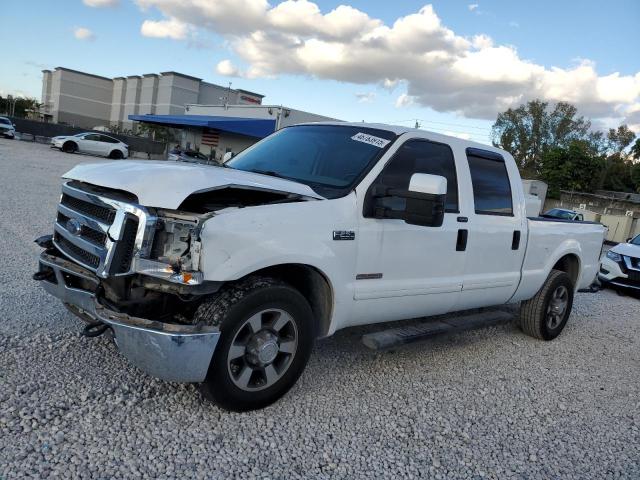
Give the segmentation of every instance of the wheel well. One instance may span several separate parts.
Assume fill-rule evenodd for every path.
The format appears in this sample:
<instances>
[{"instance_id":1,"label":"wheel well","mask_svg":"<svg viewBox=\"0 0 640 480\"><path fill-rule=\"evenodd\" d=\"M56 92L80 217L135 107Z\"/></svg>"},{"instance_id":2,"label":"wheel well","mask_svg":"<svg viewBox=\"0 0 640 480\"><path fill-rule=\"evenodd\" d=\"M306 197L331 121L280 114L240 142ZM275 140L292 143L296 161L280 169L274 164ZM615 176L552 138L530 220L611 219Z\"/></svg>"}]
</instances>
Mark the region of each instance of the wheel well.
<instances>
[{"instance_id":1,"label":"wheel well","mask_svg":"<svg viewBox=\"0 0 640 480\"><path fill-rule=\"evenodd\" d=\"M63 143L63 146L66 145L72 144L73 145L77 148L77 144L75 141L71 140L68 140Z\"/></svg>"},{"instance_id":2,"label":"wheel well","mask_svg":"<svg viewBox=\"0 0 640 480\"><path fill-rule=\"evenodd\" d=\"M554 270L562 271L568 274L572 281L574 287L577 285L580 268L580 262L577 256L573 254L569 254L564 256L557 261L553 267Z\"/></svg>"},{"instance_id":3,"label":"wheel well","mask_svg":"<svg viewBox=\"0 0 640 480\"><path fill-rule=\"evenodd\" d=\"M302 295L307 299L316 318L318 327L317 336L322 337L326 336L329 330L332 316L333 304L333 294L331 286L325 276L317 269L308 265L298 264L285 264L268 267L252 273L252 275L258 275L279 278L299 290Z\"/></svg>"}]
</instances>

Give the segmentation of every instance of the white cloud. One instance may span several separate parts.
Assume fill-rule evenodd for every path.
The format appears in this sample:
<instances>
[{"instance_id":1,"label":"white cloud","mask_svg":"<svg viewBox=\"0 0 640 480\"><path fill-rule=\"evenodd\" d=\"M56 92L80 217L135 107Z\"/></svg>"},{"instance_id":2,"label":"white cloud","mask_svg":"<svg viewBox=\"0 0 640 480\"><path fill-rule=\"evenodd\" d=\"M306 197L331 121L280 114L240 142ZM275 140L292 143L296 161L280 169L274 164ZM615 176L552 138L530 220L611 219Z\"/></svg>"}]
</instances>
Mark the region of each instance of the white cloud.
<instances>
[{"instance_id":1,"label":"white cloud","mask_svg":"<svg viewBox=\"0 0 640 480\"><path fill-rule=\"evenodd\" d=\"M83 3L87 6L94 8L113 7L117 6L120 2L120 0L83 0Z\"/></svg>"},{"instance_id":2,"label":"white cloud","mask_svg":"<svg viewBox=\"0 0 640 480\"><path fill-rule=\"evenodd\" d=\"M389 25L358 9L344 5L325 13L311 0L286 0L273 7L265 0L135 0L145 10L156 8L165 18L162 22L146 20L142 27L152 28L154 35L180 39L187 37L190 29L202 28L221 35L242 66L221 62L217 67L218 73L250 77L274 77L285 74L306 76L364 85L380 85L390 90L401 84L407 90L395 100L398 107L414 104L469 117L494 119L498 112L535 98L551 101L569 101L575 103L582 113L595 117L609 117L640 124L639 114L628 111L628 106L640 103L640 73L599 75L593 62L582 60L563 67L548 67L522 58L514 46L496 44L489 36L480 34L470 38L457 34L443 24L430 4L416 12L399 18ZM478 3L467 5L470 11L479 13ZM167 29L170 24L179 28Z\"/></svg>"},{"instance_id":3,"label":"white cloud","mask_svg":"<svg viewBox=\"0 0 640 480\"><path fill-rule=\"evenodd\" d=\"M474 11L478 9L479 5L479 4L475 3L477 4L469 4L468 6L468 10L473 12Z\"/></svg>"},{"instance_id":4,"label":"white cloud","mask_svg":"<svg viewBox=\"0 0 640 480\"><path fill-rule=\"evenodd\" d=\"M510 21L507 25L513 28L519 28L520 26L520 24L516 21Z\"/></svg>"},{"instance_id":5,"label":"white cloud","mask_svg":"<svg viewBox=\"0 0 640 480\"><path fill-rule=\"evenodd\" d=\"M374 92L363 92L361 93L356 93L355 95L358 100L359 103L371 103L376 97L376 93Z\"/></svg>"},{"instance_id":6,"label":"white cloud","mask_svg":"<svg viewBox=\"0 0 640 480\"><path fill-rule=\"evenodd\" d=\"M398 108L407 107L412 105L415 103L413 97L409 95L403 93L397 98L395 102L395 106Z\"/></svg>"},{"instance_id":7,"label":"white cloud","mask_svg":"<svg viewBox=\"0 0 640 480\"><path fill-rule=\"evenodd\" d=\"M226 59L219 62L216 67L216 72L221 75L228 76L244 76L234 64L230 60Z\"/></svg>"},{"instance_id":8,"label":"white cloud","mask_svg":"<svg viewBox=\"0 0 640 480\"><path fill-rule=\"evenodd\" d=\"M92 41L95 39L95 35L90 29L83 27L78 27L74 28L74 35L76 39L84 41Z\"/></svg>"},{"instance_id":9,"label":"white cloud","mask_svg":"<svg viewBox=\"0 0 640 480\"><path fill-rule=\"evenodd\" d=\"M399 84L399 80L397 79L393 79L385 78L382 83L383 87L384 88L388 90L393 90Z\"/></svg>"},{"instance_id":10,"label":"white cloud","mask_svg":"<svg viewBox=\"0 0 640 480\"><path fill-rule=\"evenodd\" d=\"M186 38L188 33L188 25L174 18L169 18L171 19L158 21L148 20L144 21L141 27L141 34L146 37L157 38L170 38L176 40L182 40Z\"/></svg>"}]
</instances>

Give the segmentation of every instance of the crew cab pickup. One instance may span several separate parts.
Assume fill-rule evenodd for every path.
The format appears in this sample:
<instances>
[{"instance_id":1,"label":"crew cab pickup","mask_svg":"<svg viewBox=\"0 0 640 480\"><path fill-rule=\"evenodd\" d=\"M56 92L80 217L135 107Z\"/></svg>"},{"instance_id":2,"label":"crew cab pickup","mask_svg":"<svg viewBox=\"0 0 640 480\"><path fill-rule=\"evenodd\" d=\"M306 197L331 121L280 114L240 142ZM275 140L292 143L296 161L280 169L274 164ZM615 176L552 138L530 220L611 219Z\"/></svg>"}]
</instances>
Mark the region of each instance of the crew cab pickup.
<instances>
[{"instance_id":1,"label":"crew cab pickup","mask_svg":"<svg viewBox=\"0 0 640 480\"><path fill-rule=\"evenodd\" d=\"M168 381L200 382L204 395L226 409L247 410L269 405L288 391L302 373L315 340L345 327L421 317L522 301L520 321L523 332L547 341L561 333L571 312L574 292L591 284L598 271L605 229L601 224L526 217L527 202L514 158L502 149L424 131L377 124L323 123L285 127L249 148L221 167L161 161L122 161L79 165L66 173L53 234L36 239L43 249L35 279L85 322L88 336L110 329L121 352L145 372Z\"/></svg>"}]
</instances>

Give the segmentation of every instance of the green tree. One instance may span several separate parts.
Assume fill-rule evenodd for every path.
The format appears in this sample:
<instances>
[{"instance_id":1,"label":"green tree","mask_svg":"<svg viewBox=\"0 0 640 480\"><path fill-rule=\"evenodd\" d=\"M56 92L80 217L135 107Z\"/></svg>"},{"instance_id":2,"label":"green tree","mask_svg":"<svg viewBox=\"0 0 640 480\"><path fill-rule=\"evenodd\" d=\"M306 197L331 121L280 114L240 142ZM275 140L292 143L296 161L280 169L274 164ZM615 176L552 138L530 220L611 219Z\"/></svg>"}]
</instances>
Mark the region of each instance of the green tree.
<instances>
[{"instance_id":1,"label":"green tree","mask_svg":"<svg viewBox=\"0 0 640 480\"><path fill-rule=\"evenodd\" d=\"M146 137L158 141L166 143L172 142L176 140L176 136L174 130L170 128L161 125L157 125L146 123L141 122L137 124L137 135Z\"/></svg>"},{"instance_id":2,"label":"green tree","mask_svg":"<svg viewBox=\"0 0 640 480\"><path fill-rule=\"evenodd\" d=\"M589 141L583 140L572 140L567 147L555 146L547 149L543 155L541 166L541 177L549 186L549 197L558 198L561 190L588 192L593 192L596 187L603 165L603 158L595 152Z\"/></svg>"},{"instance_id":3,"label":"green tree","mask_svg":"<svg viewBox=\"0 0 640 480\"><path fill-rule=\"evenodd\" d=\"M611 154L623 152L635 139L635 133L630 130L627 125L623 124L616 129L610 128L607 134L608 147Z\"/></svg>"},{"instance_id":4,"label":"green tree","mask_svg":"<svg viewBox=\"0 0 640 480\"><path fill-rule=\"evenodd\" d=\"M514 109L510 109L499 114L495 123L492 128L492 136L493 144L510 152L516 160L523 175L527 177L537 178L541 172L543 156L551 149L555 147L567 147L573 140L584 140L594 144L599 139L590 132L591 123L583 117L577 115L577 107L565 102L559 102L552 109L548 103L538 100L533 100Z\"/></svg>"},{"instance_id":5,"label":"green tree","mask_svg":"<svg viewBox=\"0 0 640 480\"><path fill-rule=\"evenodd\" d=\"M637 138L633 146L631 147L630 152L632 158L636 160L640 160L640 138Z\"/></svg>"},{"instance_id":6,"label":"green tree","mask_svg":"<svg viewBox=\"0 0 640 480\"><path fill-rule=\"evenodd\" d=\"M610 129L607 133L605 142L606 146L606 156L604 168L600 175L599 188L607 190L622 191L630 192L635 191L637 187L632 177L632 169L633 165L631 159L633 155L633 146L627 154L627 150L635 138L635 133L630 130L627 125L622 124L616 129Z\"/></svg>"},{"instance_id":7,"label":"green tree","mask_svg":"<svg viewBox=\"0 0 640 480\"><path fill-rule=\"evenodd\" d=\"M631 165L631 179L636 192L640 194L640 163L636 163Z\"/></svg>"},{"instance_id":8,"label":"green tree","mask_svg":"<svg viewBox=\"0 0 640 480\"><path fill-rule=\"evenodd\" d=\"M4 98L0 96L0 113L4 115L11 115L13 112L13 116L20 118L26 118L28 115L40 109L41 105L35 98L25 98L21 97L9 99L10 98Z\"/></svg>"}]
</instances>

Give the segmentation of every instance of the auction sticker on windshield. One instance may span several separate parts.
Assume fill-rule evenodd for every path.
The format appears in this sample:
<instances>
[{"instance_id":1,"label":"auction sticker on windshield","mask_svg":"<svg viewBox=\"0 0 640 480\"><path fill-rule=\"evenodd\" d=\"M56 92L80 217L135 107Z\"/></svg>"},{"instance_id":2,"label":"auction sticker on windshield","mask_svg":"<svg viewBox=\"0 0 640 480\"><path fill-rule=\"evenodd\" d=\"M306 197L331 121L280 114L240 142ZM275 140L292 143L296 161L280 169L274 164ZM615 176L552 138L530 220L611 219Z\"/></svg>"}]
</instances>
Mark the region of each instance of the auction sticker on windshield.
<instances>
[{"instance_id":1,"label":"auction sticker on windshield","mask_svg":"<svg viewBox=\"0 0 640 480\"><path fill-rule=\"evenodd\" d=\"M379 148L384 148L391 141L378 137L360 132L350 138L354 140L365 143L375 146Z\"/></svg>"}]
</instances>

